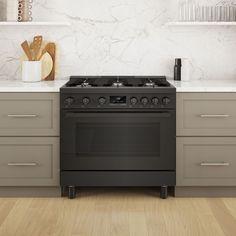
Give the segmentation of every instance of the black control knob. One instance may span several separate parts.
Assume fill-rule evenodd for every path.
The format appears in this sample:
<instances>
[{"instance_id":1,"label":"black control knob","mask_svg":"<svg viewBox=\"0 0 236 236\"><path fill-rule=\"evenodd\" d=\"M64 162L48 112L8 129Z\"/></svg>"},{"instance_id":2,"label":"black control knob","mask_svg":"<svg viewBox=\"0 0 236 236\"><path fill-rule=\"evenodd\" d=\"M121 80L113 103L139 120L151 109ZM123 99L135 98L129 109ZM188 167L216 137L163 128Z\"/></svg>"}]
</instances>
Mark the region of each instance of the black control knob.
<instances>
[{"instance_id":1,"label":"black control knob","mask_svg":"<svg viewBox=\"0 0 236 236\"><path fill-rule=\"evenodd\" d=\"M158 105L159 103L159 99L157 97L153 97L152 100L152 104L154 105Z\"/></svg>"},{"instance_id":2,"label":"black control knob","mask_svg":"<svg viewBox=\"0 0 236 236\"><path fill-rule=\"evenodd\" d=\"M142 99L141 97L141 102L143 105L147 105L149 101L147 97L143 97Z\"/></svg>"},{"instance_id":3,"label":"black control knob","mask_svg":"<svg viewBox=\"0 0 236 236\"><path fill-rule=\"evenodd\" d=\"M165 97L162 99L162 103L165 105L166 105L170 104L171 100L169 97Z\"/></svg>"},{"instance_id":4,"label":"black control knob","mask_svg":"<svg viewBox=\"0 0 236 236\"><path fill-rule=\"evenodd\" d=\"M74 102L74 98L73 97L69 97L65 99L64 102L65 106L67 106L67 107L72 105Z\"/></svg>"},{"instance_id":5,"label":"black control knob","mask_svg":"<svg viewBox=\"0 0 236 236\"><path fill-rule=\"evenodd\" d=\"M90 99L88 97L84 97L82 100L82 102L84 105L88 105L90 103Z\"/></svg>"},{"instance_id":6,"label":"black control knob","mask_svg":"<svg viewBox=\"0 0 236 236\"><path fill-rule=\"evenodd\" d=\"M136 105L138 103L138 99L136 97L132 97L130 100L131 105Z\"/></svg>"},{"instance_id":7,"label":"black control knob","mask_svg":"<svg viewBox=\"0 0 236 236\"><path fill-rule=\"evenodd\" d=\"M102 97L101 96L98 100L98 101L100 105L104 105L106 102L106 98Z\"/></svg>"}]
</instances>

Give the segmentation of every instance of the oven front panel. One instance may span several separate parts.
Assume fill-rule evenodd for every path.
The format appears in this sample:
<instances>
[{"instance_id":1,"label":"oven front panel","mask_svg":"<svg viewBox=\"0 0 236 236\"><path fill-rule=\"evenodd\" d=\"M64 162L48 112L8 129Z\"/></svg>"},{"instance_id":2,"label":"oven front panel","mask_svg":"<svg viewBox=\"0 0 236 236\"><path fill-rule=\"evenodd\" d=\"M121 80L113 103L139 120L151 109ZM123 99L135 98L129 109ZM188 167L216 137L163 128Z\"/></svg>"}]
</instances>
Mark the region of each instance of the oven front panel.
<instances>
[{"instance_id":1,"label":"oven front panel","mask_svg":"<svg viewBox=\"0 0 236 236\"><path fill-rule=\"evenodd\" d=\"M61 170L127 170L175 170L175 111L161 111L153 113L100 113L84 113L65 110L61 110Z\"/></svg>"}]
</instances>

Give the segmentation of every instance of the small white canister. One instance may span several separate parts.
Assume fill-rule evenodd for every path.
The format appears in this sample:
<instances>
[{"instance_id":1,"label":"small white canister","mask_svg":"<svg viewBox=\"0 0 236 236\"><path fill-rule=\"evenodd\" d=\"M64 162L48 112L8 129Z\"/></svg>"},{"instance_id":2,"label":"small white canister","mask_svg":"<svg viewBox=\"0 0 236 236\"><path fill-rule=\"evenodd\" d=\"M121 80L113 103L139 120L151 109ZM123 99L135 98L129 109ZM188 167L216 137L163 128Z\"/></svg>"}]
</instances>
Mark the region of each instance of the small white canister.
<instances>
[{"instance_id":1,"label":"small white canister","mask_svg":"<svg viewBox=\"0 0 236 236\"><path fill-rule=\"evenodd\" d=\"M23 82L40 82L42 77L42 65L41 61L23 61L22 64L22 78Z\"/></svg>"}]
</instances>

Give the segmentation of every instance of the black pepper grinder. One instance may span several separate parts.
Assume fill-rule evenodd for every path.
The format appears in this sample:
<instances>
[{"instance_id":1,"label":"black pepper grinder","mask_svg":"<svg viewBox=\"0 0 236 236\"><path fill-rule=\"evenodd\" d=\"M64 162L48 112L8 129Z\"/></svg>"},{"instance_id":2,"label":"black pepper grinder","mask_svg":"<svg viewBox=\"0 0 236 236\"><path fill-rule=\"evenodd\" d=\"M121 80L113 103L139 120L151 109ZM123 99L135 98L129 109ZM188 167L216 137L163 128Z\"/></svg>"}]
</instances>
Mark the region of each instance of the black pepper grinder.
<instances>
[{"instance_id":1,"label":"black pepper grinder","mask_svg":"<svg viewBox=\"0 0 236 236\"><path fill-rule=\"evenodd\" d=\"M179 81L181 81L181 71L182 63L181 58L177 58L175 59L174 74L174 80Z\"/></svg>"}]
</instances>

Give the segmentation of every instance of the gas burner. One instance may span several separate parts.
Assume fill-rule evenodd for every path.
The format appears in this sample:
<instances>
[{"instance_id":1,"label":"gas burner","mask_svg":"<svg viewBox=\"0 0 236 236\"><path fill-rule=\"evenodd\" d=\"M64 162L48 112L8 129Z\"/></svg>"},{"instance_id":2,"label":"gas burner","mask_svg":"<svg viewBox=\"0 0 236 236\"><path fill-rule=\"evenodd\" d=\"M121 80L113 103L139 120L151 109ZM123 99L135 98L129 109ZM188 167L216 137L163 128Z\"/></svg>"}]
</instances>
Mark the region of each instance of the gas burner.
<instances>
[{"instance_id":1,"label":"gas burner","mask_svg":"<svg viewBox=\"0 0 236 236\"><path fill-rule=\"evenodd\" d=\"M84 82L79 86L84 87L91 87L91 86L88 82Z\"/></svg>"},{"instance_id":2,"label":"gas burner","mask_svg":"<svg viewBox=\"0 0 236 236\"><path fill-rule=\"evenodd\" d=\"M90 82L89 84L88 79L86 79L78 86L84 88L91 87Z\"/></svg>"},{"instance_id":3,"label":"gas burner","mask_svg":"<svg viewBox=\"0 0 236 236\"><path fill-rule=\"evenodd\" d=\"M155 87L156 83L155 85L155 81L154 83L151 79L148 79L148 81L144 83L144 86L147 87Z\"/></svg>"},{"instance_id":4,"label":"gas burner","mask_svg":"<svg viewBox=\"0 0 236 236\"><path fill-rule=\"evenodd\" d=\"M146 82L145 85L147 87L155 87L155 83L151 81L150 82Z\"/></svg>"},{"instance_id":5,"label":"gas burner","mask_svg":"<svg viewBox=\"0 0 236 236\"><path fill-rule=\"evenodd\" d=\"M123 82L122 82L118 79L114 82L113 82L112 86L115 87L123 87L124 86Z\"/></svg>"},{"instance_id":6,"label":"gas burner","mask_svg":"<svg viewBox=\"0 0 236 236\"><path fill-rule=\"evenodd\" d=\"M153 82L148 82L144 85L147 87L155 87L155 83Z\"/></svg>"}]
</instances>

